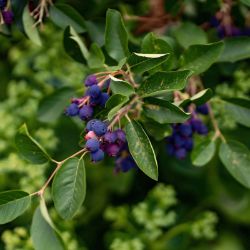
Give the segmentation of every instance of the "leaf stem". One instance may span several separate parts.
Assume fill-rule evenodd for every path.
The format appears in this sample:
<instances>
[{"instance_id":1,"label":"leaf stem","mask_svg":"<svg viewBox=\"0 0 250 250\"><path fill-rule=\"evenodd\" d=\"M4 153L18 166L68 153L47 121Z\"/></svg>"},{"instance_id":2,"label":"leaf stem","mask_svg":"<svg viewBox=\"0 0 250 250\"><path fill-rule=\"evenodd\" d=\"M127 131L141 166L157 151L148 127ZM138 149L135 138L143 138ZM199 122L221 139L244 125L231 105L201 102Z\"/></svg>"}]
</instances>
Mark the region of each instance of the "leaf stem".
<instances>
[{"instance_id":1,"label":"leaf stem","mask_svg":"<svg viewBox=\"0 0 250 250\"><path fill-rule=\"evenodd\" d=\"M65 162L70 159L83 153L84 154L80 157L82 157L88 152L86 148L84 148L79 151L75 153L63 160L59 162L55 160L52 160L53 162L57 164L57 166L52 173L48 179L45 183L40 190L32 194L33 195L37 195L41 197L43 197L44 192L59 169L60 169L64 162Z\"/></svg>"}]
</instances>

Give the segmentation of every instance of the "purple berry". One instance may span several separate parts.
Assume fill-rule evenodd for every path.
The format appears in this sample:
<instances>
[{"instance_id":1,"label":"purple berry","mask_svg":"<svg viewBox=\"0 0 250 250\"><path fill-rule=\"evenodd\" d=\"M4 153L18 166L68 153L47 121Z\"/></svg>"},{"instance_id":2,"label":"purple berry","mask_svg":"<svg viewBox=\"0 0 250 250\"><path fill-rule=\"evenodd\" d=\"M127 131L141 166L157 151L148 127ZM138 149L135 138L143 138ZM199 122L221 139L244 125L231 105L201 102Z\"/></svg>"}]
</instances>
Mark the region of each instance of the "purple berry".
<instances>
[{"instance_id":1,"label":"purple berry","mask_svg":"<svg viewBox=\"0 0 250 250\"><path fill-rule=\"evenodd\" d=\"M182 148L180 148L176 150L175 153L176 158L182 160L180 159L184 159L186 157L187 153L186 149Z\"/></svg>"},{"instance_id":2,"label":"purple berry","mask_svg":"<svg viewBox=\"0 0 250 250\"><path fill-rule=\"evenodd\" d=\"M209 111L208 105L206 104L202 104L204 105L201 105L197 107L196 106L196 111L201 114L206 115L208 115Z\"/></svg>"},{"instance_id":3,"label":"purple berry","mask_svg":"<svg viewBox=\"0 0 250 250\"><path fill-rule=\"evenodd\" d=\"M101 94L101 90L99 86L97 85L92 85L94 86L90 86L88 90L86 91L86 95L90 96L94 98L96 98L100 96Z\"/></svg>"},{"instance_id":4,"label":"purple berry","mask_svg":"<svg viewBox=\"0 0 250 250\"><path fill-rule=\"evenodd\" d=\"M109 131L105 133L103 137L104 142L110 143L114 143L116 141L117 137L117 136L116 132L113 132Z\"/></svg>"},{"instance_id":5,"label":"purple berry","mask_svg":"<svg viewBox=\"0 0 250 250\"><path fill-rule=\"evenodd\" d=\"M179 133L183 136L187 137L192 135L192 126L189 124L183 123L185 124L180 124L179 128L177 129L179 129Z\"/></svg>"},{"instance_id":6,"label":"purple berry","mask_svg":"<svg viewBox=\"0 0 250 250\"><path fill-rule=\"evenodd\" d=\"M4 11L6 10L2 11L3 21L4 19L5 24L9 25L12 24L14 16L13 12L9 10Z\"/></svg>"},{"instance_id":7,"label":"purple berry","mask_svg":"<svg viewBox=\"0 0 250 250\"><path fill-rule=\"evenodd\" d=\"M118 145L114 143L107 145L106 148L105 152L110 156L114 157L117 156L120 151L120 149L119 145Z\"/></svg>"},{"instance_id":8,"label":"purple berry","mask_svg":"<svg viewBox=\"0 0 250 250\"><path fill-rule=\"evenodd\" d=\"M4 9L5 8L7 4L7 0L0 0L0 9Z\"/></svg>"},{"instance_id":9,"label":"purple berry","mask_svg":"<svg viewBox=\"0 0 250 250\"><path fill-rule=\"evenodd\" d=\"M117 129L115 132L117 137L117 142L120 143L125 143L126 141L126 136L125 132L121 129Z\"/></svg>"},{"instance_id":10,"label":"purple berry","mask_svg":"<svg viewBox=\"0 0 250 250\"><path fill-rule=\"evenodd\" d=\"M86 142L85 146L88 150L92 152L97 152L95 151L99 150L100 146L100 142L96 139L90 139Z\"/></svg>"},{"instance_id":11,"label":"purple berry","mask_svg":"<svg viewBox=\"0 0 250 250\"><path fill-rule=\"evenodd\" d=\"M98 120L92 124L92 129L97 136L103 136L107 131L107 125L103 122L99 120Z\"/></svg>"},{"instance_id":12,"label":"purple berry","mask_svg":"<svg viewBox=\"0 0 250 250\"><path fill-rule=\"evenodd\" d=\"M90 96L90 105L92 106L96 106L100 104L102 100L102 95L99 95L99 96L95 98L95 97Z\"/></svg>"},{"instance_id":13,"label":"purple berry","mask_svg":"<svg viewBox=\"0 0 250 250\"><path fill-rule=\"evenodd\" d=\"M204 124L203 124L197 129L197 133L201 135L206 135L208 133L208 129L206 125Z\"/></svg>"},{"instance_id":14,"label":"purple berry","mask_svg":"<svg viewBox=\"0 0 250 250\"><path fill-rule=\"evenodd\" d=\"M103 160L104 158L104 152L100 149L95 152L92 152L91 155L91 159L93 162L97 162Z\"/></svg>"},{"instance_id":15,"label":"purple berry","mask_svg":"<svg viewBox=\"0 0 250 250\"><path fill-rule=\"evenodd\" d=\"M193 119L192 118L191 123L193 130L199 134L200 134L204 135L208 133L208 130L205 124L203 124L203 122L199 119Z\"/></svg>"},{"instance_id":16,"label":"purple berry","mask_svg":"<svg viewBox=\"0 0 250 250\"><path fill-rule=\"evenodd\" d=\"M92 107L88 105L85 105L81 107L79 111L79 116L82 120L86 120L90 119L93 115L94 111Z\"/></svg>"},{"instance_id":17,"label":"purple berry","mask_svg":"<svg viewBox=\"0 0 250 250\"><path fill-rule=\"evenodd\" d=\"M105 105L109 98L110 97L109 94L105 93L103 93L101 94L101 98L100 105L103 107L105 107Z\"/></svg>"},{"instance_id":18,"label":"purple berry","mask_svg":"<svg viewBox=\"0 0 250 250\"><path fill-rule=\"evenodd\" d=\"M99 120L95 119L93 119L89 121L86 126L86 131L89 132L87 131L92 131L93 130L92 126L93 128L93 124L94 124Z\"/></svg>"},{"instance_id":19,"label":"purple berry","mask_svg":"<svg viewBox=\"0 0 250 250\"><path fill-rule=\"evenodd\" d=\"M120 165L121 166L120 168L122 172L127 172L131 169L136 167L136 163L135 162L131 156L129 156L124 159L122 161Z\"/></svg>"},{"instance_id":20,"label":"purple berry","mask_svg":"<svg viewBox=\"0 0 250 250\"><path fill-rule=\"evenodd\" d=\"M79 111L78 105L75 103L71 103L66 109L65 114L69 116L74 116L78 115Z\"/></svg>"},{"instance_id":21,"label":"purple berry","mask_svg":"<svg viewBox=\"0 0 250 250\"><path fill-rule=\"evenodd\" d=\"M85 80L85 86L87 87L95 85L99 84L98 83L97 79L95 75L89 75Z\"/></svg>"}]
</instances>

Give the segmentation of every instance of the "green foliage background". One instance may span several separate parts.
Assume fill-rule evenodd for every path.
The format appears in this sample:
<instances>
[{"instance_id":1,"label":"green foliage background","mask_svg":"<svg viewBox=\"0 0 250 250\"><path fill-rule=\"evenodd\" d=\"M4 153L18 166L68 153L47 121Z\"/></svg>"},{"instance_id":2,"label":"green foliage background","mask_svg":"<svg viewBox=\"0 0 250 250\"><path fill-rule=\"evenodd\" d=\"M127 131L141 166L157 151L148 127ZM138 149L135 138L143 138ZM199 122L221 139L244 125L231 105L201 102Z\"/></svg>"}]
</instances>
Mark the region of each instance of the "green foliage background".
<instances>
[{"instance_id":1,"label":"green foliage background","mask_svg":"<svg viewBox=\"0 0 250 250\"><path fill-rule=\"evenodd\" d=\"M133 170L125 174L113 175L113 160L109 159L98 165L88 164L86 168L87 174L87 195L83 206L73 220L65 221L60 218L53 207L50 192L46 192L50 215L61 233L67 249L72 250L98 249L125 250L161 249L178 250L204 250L208 249L221 250L241 250L250 248L249 236L250 226L250 192L238 183L228 174L217 156L203 168L194 167L189 158L183 161L174 160L166 154L165 147L155 141L155 145L159 150L159 185L141 172ZM27 122L31 133L56 159L63 159L77 150L79 138L82 130L82 124L61 115L51 123L45 123L39 116L38 107L42 99L64 87L76 95L84 90L82 82L88 71L84 65L72 60L63 50L63 31L47 19L41 34L43 46L39 47L26 38L17 28L13 27L12 36L0 36L0 74L1 78L0 91L0 190L21 189L31 193L36 191L43 185L53 166L49 164L37 165L30 164L20 157L14 145L14 138L20 126ZM250 85L249 59L233 63L226 62L214 65L201 75L204 85L213 89L216 94L211 103L216 117L226 136L239 141L250 147L250 131L246 127L235 122L230 115L230 110L217 97L249 97ZM86 43L94 39L102 43L106 8L113 8L142 16L148 12L149 6L147 1L111 1L64 1L75 7L84 18L99 28L99 32L85 37ZM0 249L13 250L34 249L30 238L30 226L33 212L39 200L34 200L30 210L12 222L0 227L1 242ZM186 1L190 11L183 18L198 24L207 17L212 10L217 8L215 1ZM190 45L183 42L187 39L174 31L166 39L174 43L178 50L181 50L180 45L185 48ZM134 22L128 22L129 36L132 46L137 47L141 36L133 36ZM169 1L165 8L174 13L175 1ZM213 31L208 34L211 41L215 41ZM173 65L177 58L173 58ZM239 25L244 22L239 20Z\"/></svg>"}]
</instances>

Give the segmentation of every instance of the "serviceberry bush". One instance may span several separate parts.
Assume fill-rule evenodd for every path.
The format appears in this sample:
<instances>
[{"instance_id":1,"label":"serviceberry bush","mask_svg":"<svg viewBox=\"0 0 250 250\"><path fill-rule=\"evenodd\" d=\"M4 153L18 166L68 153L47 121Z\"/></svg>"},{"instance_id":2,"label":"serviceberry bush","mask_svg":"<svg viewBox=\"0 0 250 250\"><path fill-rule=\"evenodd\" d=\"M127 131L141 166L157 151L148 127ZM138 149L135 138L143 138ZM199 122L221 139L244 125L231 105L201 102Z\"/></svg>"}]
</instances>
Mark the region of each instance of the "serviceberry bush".
<instances>
[{"instance_id":1,"label":"serviceberry bush","mask_svg":"<svg viewBox=\"0 0 250 250\"><path fill-rule=\"evenodd\" d=\"M49 89L49 96L35 93L35 97L39 96L40 103L37 107L38 120L43 124L50 124L58 135L63 128L66 140L57 141L53 133L46 139L53 145L49 147L34 131L28 132L32 121L25 117L25 122L16 133L15 144L20 155L31 164L49 166L46 180L41 180L35 190L30 188L31 192L11 189L0 193L0 224L9 223L24 213L32 211L31 234L32 243L28 242L26 231L19 230L13 231L18 237L18 242L13 248L18 247L22 237L28 249L31 245L36 249L78 249L77 243L67 241L73 233L63 238L60 232L67 228L63 223L57 228L52 221L82 219L84 201L90 199L89 191L96 183L86 183L91 170L104 181L100 185L100 197L106 202L105 194L117 177L126 179L130 175L137 176L133 188L140 194L140 181L146 179L147 186L155 186L149 193L145 200L133 197L135 205L107 209L102 205L95 204L95 211L102 210L106 219L113 222L110 235L112 240L107 235L108 249L187 249L194 246L199 239L213 240L216 236L214 226L218 221L216 214L206 209L224 209L227 216L244 221L244 217L237 215L224 204L217 204L221 197L230 200L223 182L220 183L220 171L243 193L250 188L250 157L247 139L240 139L221 122L226 113L237 128L247 131L250 125L250 112L249 89L243 88L238 95L227 92L228 86L220 88L218 81L234 81L230 74L230 70L237 71L242 67L247 73L247 60L250 56L249 49L249 39L246 26L239 28L243 33L236 29L243 21L234 24L233 2L227 0L216 4L216 11L213 16L195 17L201 25L184 21L190 14L188 7L199 8L202 4L182 6L166 4L165 8L170 14L163 13L156 17L152 15L138 16L132 14L125 6L121 12L113 9L107 9L105 28L96 26L93 20L86 21L76 10L69 5L45 0L16 2L2 0L0 4L1 30L5 35L11 35L13 22L36 46L41 46L44 42L41 35L43 29L49 29L51 22L63 30L63 45L68 61L72 59L81 65L81 71L76 70L77 77L85 79L74 83L74 89L56 78L44 78L49 85L48 89L38 80L39 89L45 92ZM199 182L200 186L211 185L199 197L210 194L197 209L190 209L190 214L174 211L172 207L178 203L172 186L156 185L156 181L175 183L180 176L181 186L177 192L184 193ZM65 157L52 151L63 146L76 149ZM246 19L246 1L242 1L237 10L242 10L242 20ZM45 60L41 59L32 69L32 74L39 74L39 65L43 65ZM74 124L74 131L64 129L60 124L70 123ZM184 240L175 248L175 241L184 235ZM141 26L131 28L130 22L138 21ZM61 74L69 74L67 67L63 64ZM11 103L11 107L18 109L18 115L22 114L20 107ZM201 174L203 170L208 172L206 182ZM225 166L218 170L214 168L214 163ZM193 178L193 184L185 184L188 178ZM191 195L202 192L196 187ZM75 140L75 135L80 129L79 140ZM213 27L217 28L218 35L213 34ZM214 181L219 186L218 191L213 186ZM7 233L3 241L9 242ZM172 8L179 9L178 15ZM186 168L188 162L192 169ZM223 40L217 39L231 36Z\"/></svg>"}]
</instances>

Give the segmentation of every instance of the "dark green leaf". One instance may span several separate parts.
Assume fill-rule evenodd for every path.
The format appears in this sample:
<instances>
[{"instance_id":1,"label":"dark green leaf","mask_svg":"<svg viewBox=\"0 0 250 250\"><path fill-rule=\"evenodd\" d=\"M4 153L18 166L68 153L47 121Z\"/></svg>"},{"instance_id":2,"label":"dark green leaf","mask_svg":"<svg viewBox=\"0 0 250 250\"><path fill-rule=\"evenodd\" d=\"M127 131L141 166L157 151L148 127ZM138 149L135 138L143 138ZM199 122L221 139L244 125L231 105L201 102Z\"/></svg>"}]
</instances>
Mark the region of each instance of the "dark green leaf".
<instances>
[{"instance_id":1,"label":"dark green leaf","mask_svg":"<svg viewBox=\"0 0 250 250\"><path fill-rule=\"evenodd\" d=\"M119 94L125 96L129 96L135 93L134 88L127 82L114 77L111 77L111 80L110 87L112 91L112 94Z\"/></svg>"},{"instance_id":2,"label":"dark green leaf","mask_svg":"<svg viewBox=\"0 0 250 250\"><path fill-rule=\"evenodd\" d=\"M140 169L148 176L154 180L158 180L158 167L155 154L151 143L147 135L140 124L135 121L131 121L133 122L129 122L126 126L126 135L130 152L135 161Z\"/></svg>"},{"instance_id":3,"label":"dark green leaf","mask_svg":"<svg viewBox=\"0 0 250 250\"><path fill-rule=\"evenodd\" d=\"M91 45L87 61L90 68L95 68L104 67L105 58L103 53L101 49L96 43L92 43L92 45Z\"/></svg>"},{"instance_id":4,"label":"dark green leaf","mask_svg":"<svg viewBox=\"0 0 250 250\"><path fill-rule=\"evenodd\" d=\"M4 224L9 222L13 220L22 214L27 210L30 205L30 197L28 193L21 191L16 191L8 191L0 193L0 224Z\"/></svg>"},{"instance_id":5,"label":"dark green leaf","mask_svg":"<svg viewBox=\"0 0 250 250\"><path fill-rule=\"evenodd\" d=\"M156 95L175 90L180 90L184 88L186 84L187 80L190 75L191 72L188 70L183 70L185 71L162 72L158 72L147 78L141 85L138 90L139 95L143 97Z\"/></svg>"},{"instance_id":6,"label":"dark green leaf","mask_svg":"<svg viewBox=\"0 0 250 250\"><path fill-rule=\"evenodd\" d=\"M246 99L236 98L229 98L224 100L227 100L226 107L230 113L231 116L239 123L248 127L250 127L250 100Z\"/></svg>"},{"instance_id":7,"label":"dark green leaf","mask_svg":"<svg viewBox=\"0 0 250 250\"><path fill-rule=\"evenodd\" d=\"M195 146L191 154L191 157L193 165L196 166L200 167L205 165L211 160L215 153L216 147L216 145L214 141L208 140L204 140L206 141L202 141L200 144L196 145Z\"/></svg>"},{"instance_id":8,"label":"dark green leaf","mask_svg":"<svg viewBox=\"0 0 250 250\"><path fill-rule=\"evenodd\" d=\"M61 239L57 232L53 230L53 228L49 222L48 223L48 219L51 223L51 219L48 217L48 213L46 213L46 217L44 217L45 210L44 206L39 206L35 211L32 222L31 229L31 237L33 244L35 250L64 250L64 247Z\"/></svg>"},{"instance_id":9,"label":"dark green leaf","mask_svg":"<svg viewBox=\"0 0 250 250\"><path fill-rule=\"evenodd\" d=\"M248 188L250 188L250 153L247 147L239 142L238 141L234 141L230 140L232 141L227 141L227 143L223 143L220 145L219 156L222 162L232 176L239 182L243 185Z\"/></svg>"},{"instance_id":10,"label":"dark green leaf","mask_svg":"<svg viewBox=\"0 0 250 250\"><path fill-rule=\"evenodd\" d=\"M85 22L82 16L73 8L69 5L65 4L55 4L50 7L50 13L49 11L50 18L53 22L61 28L64 29L68 26L72 26L78 34L86 31Z\"/></svg>"},{"instance_id":11,"label":"dark green leaf","mask_svg":"<svg viewBox=\"0 0 250 250\"><path fill-rule=\"evenodd\" d=\"M190 100L193 104L194 103L199 106L200 105L201 105L205 103L209 100L210 100L213 94L212 90L210 89L205 89L201 91L196 94L190 98Z\"/></svg>"},{"instance_id":12,"label":"dark green leaf","mask_svg":"<svg viewBox=\"0 0 250 250\"><path fill-rule=\"evenodd\" d=\"M205 31L198 26L193 23L187 22L183 22L174 32L174 34L179 44L185 48L187 48L191 45L198 44L206 44L207 42L207 37Z\"/></svg>"},{"instance_id":13,"label":"dark green leaf","mask_svg":"<svg viewBox=\"0 0 250 250\"><path fill-rule=\"evenodd\" d=\"M122 18L119 12L115 10L109 9L108 9L106 17L105 41L105 46L109 56L119 62L123 58L127 57L128 53L128 39L127 32L124 25Z\"/></svg>"},{"instance_id":14,"label":"dark green leaf","mask_svg":"<svg viewBox=\"0 0 250 250\"><path fill-rule=\"evenodd\" d=\"M190 117L189 114L184 112L184 111L173 104L167 101L161 99L155 98L147 98L145 99L146 105L144 105L144 112L146 116L161 124L172 123L182 123L184 122Z\"/></svg>"},{"instance_id":15,"label":"dark green leaf","mask_svg":"<svg viewBox=\"0 0 250 250\"><path fill-rule=\"evenodd\" d=\"M156 122L152 121L145 121L145 123L143 123L143 126L148 134L155 140L157 141L161 141L162 140L168 136L172 133L172 130L169 124L160 124Z\"/></svg>"},{"instance_id":16,"label":"dark green leaf","mask_svg":"<svg viewBox=\"0 0 250 250\"><path fill-rule=\"evenodd\" d=\"M74 28L69 26L69 27L66 28L64 32L64 38L63 40L64 48L68 55L69 55L75 60L82 63L85 63L89 56L89 53L85 45L77 33L74 29Z\"/></svg>"},{"instance_id":17,"label":"dark green leaf","mask_svg":"<svg viewBox=\"0 0 250 250\"><path fill-rule=\"evenodd\" d=\"M250 7L250 0L240 0L241 2L249 7Z\"/></svg>"},{"instance_id":18,"label":"dark green leaf","mask_svg":"<svg viewBox=\"0 0 250 250\"><path fill-rule=\"evenodd\" d=\"M127 63L129 64L131 71L135 72L133 73L141 74L154 68L160 65L166 61L169 55L167 54L148 54L134 53L128 58Z\"/></svg>"},{"instance_id":19,"label":"dark green leaf","mask_svg":"<svg viewBox=\"0 0 250 250\"><path fill-rule=\"evenodd\" d=\"M250 58L250 37L236 37L232 38L226 38L224 41L225 46L223 52L222 52L218 61L221 62L234 62L245 59Z\"/></svg>"},{"instance_id":20,"label":"dark green leaf","mask_svg":"<svg viewBox=\"0 0 250 250\"><path fill-rule=\"evenodd\" d=\"M52 191L55 207L58 212L63 219L68 219L72 218L80 207L81 207L86 195L86 179L85 168L83 159L71 158L64 163L57 173L54 179L52 187Z\"/></svg>"},{"instance_id":21,"label":"dark green leaf","mask_svg":"<svg viewBox=\"0 0 250 250\"><path fill-rule=\"evenodd\" d=\"M38 117L39 121L48 123L52 123L56 121L62 114L64 109L65 109L66 105L69 101L70 98L74 95L74 91L72 89L68 88L61 88L50 95L45 97L40 103L39 105L38 112Z\"/></svg>"},{"instance_id":22,"label":"dark green leaf","mask_svg":"<svg viewBox=\"0 0 250 250\"><path fill-rule=\"evenodd\" d=\"M217 43L213 43L205 45L193 45L191 46L184 52L182 60L182 69L187 69L193 71L194 74L199 74L207 70L211 65L217 61L222 51L224 46L223 42L215 42Z\"/></svg>"},{"instance_id":23,"label":"dark green leaf","mask_svg":"<svg viewBox=\"0 0 250 250\"><path fill-rule=\"evenodd\" d=\"M42 44L39 33L37 29L34 25L34 21L29 12L28 6L26 6L23 12L23 14L22 18L24 30L29 39L34 43L39 46L43 45Z\"/></svg>"},{"instance_id":24,"label":"dark green leaf","mask_svg":"<svg viewBox=\"0 0 250 250\"><path fill-rule=\"evenodd\" d=\"M31 137L29 133L26 125L24 124L19 130L19 131L16 136L15 139L16 146L18 150L25 159L33 163L34 164L40 164L45 163L51 159L47 152L42 148L40 144Z\"/></svg>"}]
</instances>

